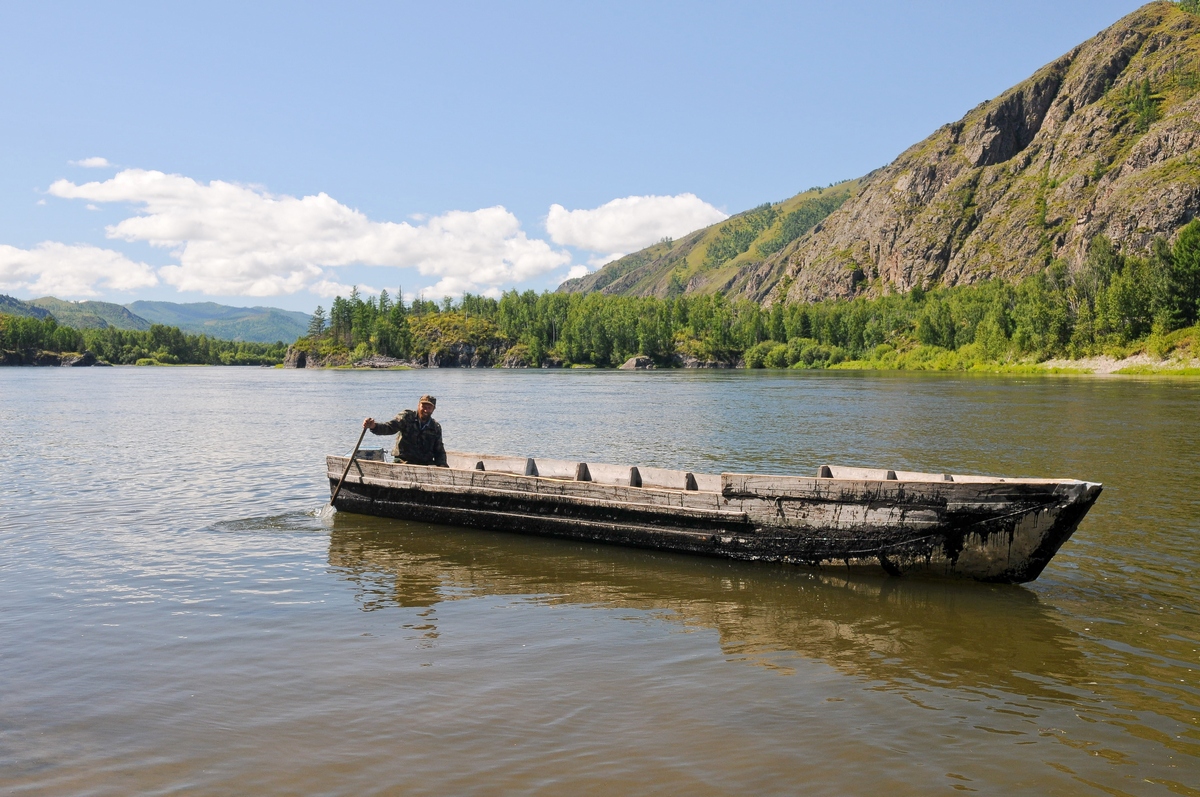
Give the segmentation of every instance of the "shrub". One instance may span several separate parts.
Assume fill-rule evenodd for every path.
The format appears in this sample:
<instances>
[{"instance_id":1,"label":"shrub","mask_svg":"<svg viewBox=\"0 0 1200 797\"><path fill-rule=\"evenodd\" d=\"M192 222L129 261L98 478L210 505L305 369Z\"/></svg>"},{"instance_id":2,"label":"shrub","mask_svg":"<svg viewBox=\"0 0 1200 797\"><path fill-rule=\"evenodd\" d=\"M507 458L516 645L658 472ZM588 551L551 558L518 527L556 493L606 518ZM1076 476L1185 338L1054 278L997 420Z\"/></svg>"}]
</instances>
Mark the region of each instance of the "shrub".
<instances>
[{"instance_id":1,"label":"shrub","mask_svg":"<svg viewBox=\"0 0 1200 797\"><path fill-rule=\"evenodd\" d=\"M766 364L766 358L772 349L776 344L770 341L765 341L747 349L744 356L745 362L745 367L749 369L763 368Z\"/></svg>"},{"instance_id":2,"label":"shrub","mask_svg":"<svg viewBox=\"0 0 1200 797\"><path fill-rule=\"evenodd\" d=\"M764 359L765 366L769 368L785 368L789 366L788 357L788 347L784 344L776 344L770 348Z\"/></svg>"}]
</instances>

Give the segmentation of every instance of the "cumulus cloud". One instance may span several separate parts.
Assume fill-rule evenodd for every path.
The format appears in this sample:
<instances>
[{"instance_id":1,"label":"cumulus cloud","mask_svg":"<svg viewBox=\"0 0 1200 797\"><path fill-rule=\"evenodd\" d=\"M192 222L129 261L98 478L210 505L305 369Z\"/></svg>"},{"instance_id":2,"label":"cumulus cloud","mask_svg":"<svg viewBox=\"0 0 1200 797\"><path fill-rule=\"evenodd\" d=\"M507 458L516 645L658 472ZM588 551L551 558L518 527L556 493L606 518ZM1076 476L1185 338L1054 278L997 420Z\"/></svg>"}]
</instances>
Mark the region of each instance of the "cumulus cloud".
<instances>
[{"instance_id":1,"label":"cumulus cloud","mask_svg":"<svg viewBox=\"0 0 1200 797\"><path fill-rule=\"evenodd\" d=\"M625 252L614 252L612 253L595 255L587 259L587 265L589 269L594 270L598 269L607 264L615 261L625 256Z\"/></svg>"},{"instance_id":2,"label":"cumulus cloud","mask_svg":"<svg viewBox=\"0 0 1200 797\"><path fill-rule=\"evenodd\" d=\"M568 210L559 204L551 205L545 227L554 242L596 252L628 252L643 248L665 237L677 237L726 219L727 215L693 194L687 193L674 196L632 196L613 200L595 209Z\"/></svg>"},{"instance_id":3,"label":"cumulus cloud","mask_svg":"<svg viewBox=\"0 0 1200 797\"><path fill-rule=\"evenodd\" d=\"M374 221L323 193L312 196L273 195L260 188L221 181L202 183L183 176L130 168L107 180L78 184L62 179L49 186L50 195L101 203L129 203L140 207L141 213L106 228L110 238L167 248L179 262L159 269L160 278L181 290L223 295L272 296L312 288L319 293L334 283L330 268L355 265L415 268L420 274L439 279L432 293L460 293L465 290L486 290L539 276L569 263L570 255L524 233L517 218L503 207L448 212L416 224Z\"/></svg>"},{"instance_id":4,"label":"cumulus cloud","mask_svg":"<svg viewBox=\"0 0 1200 797\"><path fill-rule=\"evenodd\" d=\"M76 161L69 161L70 165L87 168L105 168L112 165L105 157L91 157Z\"/></svg>"},{"instance_id":5,"label":"cumulus cloud","mask_svg":"<svg viewBox=\"0 0 1200 797\"><path fill-rule=\"evenodd\" d=\"M54 242L44 242L32 249L27 250L0 244L0 290L64 296L95 296L97 283L115 290L131 290L154 286L159 282L152 268L147 264L133 261L116 251L83 245L70 245Z\"/></svg>"},{"instance_id":6,"label":"cumulus cloud","mask_svg":"<svg viewBox=\"0 0 1200 797\"><path fill-rule=\"evenodd\" d=\"M350 285L326 279L310 285L308 291L323 298L333 298L337 296L348 296L355 287L362 295L379 295L380 290L368 285Z\"/></svg>"}]
</instances>

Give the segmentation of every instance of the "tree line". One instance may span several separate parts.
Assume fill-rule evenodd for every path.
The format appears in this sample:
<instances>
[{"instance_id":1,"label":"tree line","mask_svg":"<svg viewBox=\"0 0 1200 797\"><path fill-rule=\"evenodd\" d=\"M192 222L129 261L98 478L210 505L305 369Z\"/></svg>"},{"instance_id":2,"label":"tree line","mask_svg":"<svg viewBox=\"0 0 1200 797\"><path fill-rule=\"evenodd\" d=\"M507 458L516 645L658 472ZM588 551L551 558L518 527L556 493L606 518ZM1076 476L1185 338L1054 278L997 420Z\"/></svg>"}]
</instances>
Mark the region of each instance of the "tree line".
<instances>
[{"instance_id":1,"label":"tree line","mask_svg":"<svg viewBox=\"0 0 1200 797\"><path fill-rule=\"evenodd\" d=\"M1081 267L1072 271L1061 260L1016 284L998 280L956 287L915 288L907 293L766 307L716 294L658 298L508 291L498 299L468 294L457 300L403 302L402 293L364 297L355 289L348 298L336 297L327 314L318 306L307 334L293 345L317 355L341 353L349 363L375 353L424 363L521 366L558 365L613 367L638 354L666 366L689 360L750 367L820 368L855 360L881 367L970 367L975 364L1127 353L1142 347L1161 355L1200 321L1200 219L1182 229L1173 246L1158 238L1146 256L1125 254L1102 236L1092 241ZM0 315L0 351L91 352L113 364L189 364L272 365L284 360L285 345L226 341L157 324L145 331L115 329L80 330L46 319Z\"/></svg>"},{"instance_id":2,"label":"tree line","mask_svg":"<svg viewBox=\"0 0 1200 797\"><path fill-rule=\"evenodd\" d=\"M115 364L140 364L274 365L282 362L287 346L280 342L268 344L230 341L186 333L174 327L154 323L149 330L124 330L113 328L79 330L59 323L52 317L41 319L0 314L0 350L22 352L41 350L58 353L92 351L99 359Z\"/></svg>"},{"instance_id":3,"label":"tree line","mask_svg":"<svg viewBox=\"0 0 1200 797\"><path fill-rule=\"evenodd\" d=\"M1148 256L1126 255L1102 236L1092 241L1081 268L1072 271L1061 260L1016 284L997 280L972 285L913 289L909 293L807 303L761 305L718 295L684 295L662 299L589 294L506 292L498 299L466 294L459 302L403 301L401 293L364 298L355 290L348 299L336 298L327 317L318 307L308 334L296 346L318 352L345 351L354 359L376 353L403 359L462 363L466 351L474 364L616 366L635 354L648 356L665 366L688 358L751 367L824 367L848 360L878 361L886 367L918 367L938 359L954 368L978 363L1088 356L1106 352L1120 354L1135 344L1162 348L1173 331L1196 325L1200 311L1200 220L1182 229L1173 247L1162 239L1155 241Z\"/></svg>"}]
</instances>

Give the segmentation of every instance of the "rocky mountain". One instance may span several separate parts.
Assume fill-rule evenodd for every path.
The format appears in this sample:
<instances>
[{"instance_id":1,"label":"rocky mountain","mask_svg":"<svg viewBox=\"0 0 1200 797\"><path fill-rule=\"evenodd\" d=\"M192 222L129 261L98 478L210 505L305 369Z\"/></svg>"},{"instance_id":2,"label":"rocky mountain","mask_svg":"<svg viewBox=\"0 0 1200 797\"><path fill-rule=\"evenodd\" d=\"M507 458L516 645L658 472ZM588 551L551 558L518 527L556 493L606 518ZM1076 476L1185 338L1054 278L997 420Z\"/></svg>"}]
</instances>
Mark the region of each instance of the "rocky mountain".
<instances>
[{"instance_id":1,"label":"rocky mountain","mask_svg":"<svg viewBox=\"0 0 1200 797\"><path fill-rule=\"evenodd\" d=\"M292 341L306 333L311 317L306 313L267 307L232 307L211 302L193 303L179 303L156 301L136 301L125 306L132 312L152 322L177 327L185 332L205 335L225 340L269 343L279 341Z\"/></svg>"},{"instance_id":2,"label":"rocky mountain","mask_svg":"<svg viewBox=\"0 0 1200 797\"><path fill-rule=\"evenodd\" d=\"M634 295L667 295L670 290L720 292L767 302L799 301L975 282L994 277L1016 278L1039 271L1055 258L1077 267L1091 238L1103 234L1130 253L1146 252L1155 236L1171 236L1200 211L1200 15L1165 0L1148 4L1041 69L1031 77L902 153L894 162L848 185L849 196L826 217L776 251L760 244L771 237L765 230L734 257L688 256L708 266L693 273L673 266L664 289L662 270L670 254L663 243L621 259L580 280L564 283L561 290L597 290ZM763 210L757 209L691 235L673 246L701 249L729 225Z\"/></svg>"}]
</instances>

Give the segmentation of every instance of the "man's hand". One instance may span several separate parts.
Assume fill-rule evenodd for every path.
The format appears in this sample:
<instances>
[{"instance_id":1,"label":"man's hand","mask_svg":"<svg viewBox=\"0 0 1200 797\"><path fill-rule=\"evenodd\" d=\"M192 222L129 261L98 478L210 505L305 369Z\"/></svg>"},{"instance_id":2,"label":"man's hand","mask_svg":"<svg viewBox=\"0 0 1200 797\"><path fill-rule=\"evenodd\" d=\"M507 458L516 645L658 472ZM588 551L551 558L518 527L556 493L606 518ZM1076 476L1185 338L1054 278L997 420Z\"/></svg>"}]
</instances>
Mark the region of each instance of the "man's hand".
<instances>
[{"instance_id":1,"label":"man's hand","mask_svg":"<svg viewBox=\"0 0 1200 797\"><path fill-rule=\"evenodd\" d=\"M376 424L373 418L369 418L364 419L362 426L366 429L373 430Z\"/></svg>"}]
</instances>

